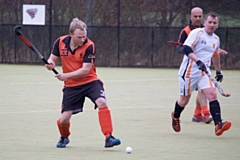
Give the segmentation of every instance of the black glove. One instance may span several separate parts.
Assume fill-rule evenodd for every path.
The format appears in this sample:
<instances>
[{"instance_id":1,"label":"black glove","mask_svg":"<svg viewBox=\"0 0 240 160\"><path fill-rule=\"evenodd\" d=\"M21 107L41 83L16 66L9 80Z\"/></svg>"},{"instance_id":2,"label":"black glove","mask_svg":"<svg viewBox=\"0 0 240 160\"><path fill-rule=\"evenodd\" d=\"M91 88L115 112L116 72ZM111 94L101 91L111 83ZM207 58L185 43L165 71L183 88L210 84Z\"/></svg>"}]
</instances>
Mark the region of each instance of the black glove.
<instances>
[{"instance_id":1,"label":"black glove","mask_svg":"<svg viewBox=\"0 0 240 160\"><path fill-rule=\"evenodd\" d=\"M203 71L206 71L207 69L204 63L200 60L199 59L196 63L199 69Z\"/></svg>"},{"instance_id":2,"label":"black glove","mask_svg":"<svg viewBox=\"0 0 240 160\"><path fill-rule=\"evenodd\" d=\"M223 78L223 75L221 71L216 71L216 75L215 78L218 82L222 82Z\"/></svg>"}]
</instances>

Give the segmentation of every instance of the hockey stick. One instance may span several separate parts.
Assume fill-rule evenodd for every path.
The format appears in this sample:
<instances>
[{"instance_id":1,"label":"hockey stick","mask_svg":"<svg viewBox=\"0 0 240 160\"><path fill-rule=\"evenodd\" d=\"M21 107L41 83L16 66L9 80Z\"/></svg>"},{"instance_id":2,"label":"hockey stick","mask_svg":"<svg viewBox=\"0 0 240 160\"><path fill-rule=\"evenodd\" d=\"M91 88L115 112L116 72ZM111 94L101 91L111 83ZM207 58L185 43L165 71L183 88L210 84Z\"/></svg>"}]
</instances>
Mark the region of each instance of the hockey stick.
<instances>
[{"instance_id":1,"label":"hockey stick","mask_svg":"<svg viewBox=\"0 0 240 160\"><path fill-rule=\"evenodd\" d=\"M172 41L168 41L168 44L171 45L181 46L182 48L183 44L178 42Z\"/></svg>"},{"instance_id":2,"label":"hockey stick","mask_svg":"<svg viewBox=\"0 0 240 160\"><path fill-rule=\"evenodd\" d=\"M14 30L16 34L29 48L37 55L38 55L38 56L45 64L49 64L48 62L43 56L31 42L24 36L20 30L22 27L22 25L18 25L16 26L15 26ZM56 74L58 74L58 73L53 67L52 71Z\"/></svg>"},{"instance_id":3,"label":"hockey stick","mask_svg":"<svg viewBox=\"0 0 240 160\"><path fill-rule=\"evenodd\" d=\"M207 75L211 80L217 89L218 89L222 96L227 97L228 97L232 94L228 93L225 93L221 87L215 79L211 76L207 70L205 70L205 72Z\"/></svg>"}]
</instances>

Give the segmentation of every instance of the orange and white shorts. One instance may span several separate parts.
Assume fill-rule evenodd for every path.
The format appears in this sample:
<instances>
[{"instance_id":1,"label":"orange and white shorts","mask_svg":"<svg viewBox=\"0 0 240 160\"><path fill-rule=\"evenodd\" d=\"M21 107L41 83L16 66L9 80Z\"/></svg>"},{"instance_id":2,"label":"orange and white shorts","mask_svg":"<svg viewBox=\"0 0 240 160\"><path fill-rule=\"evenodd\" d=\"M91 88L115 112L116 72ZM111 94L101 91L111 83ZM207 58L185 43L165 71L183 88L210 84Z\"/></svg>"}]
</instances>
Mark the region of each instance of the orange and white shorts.
<instances>
[{"instance_id":1,"label":"orange and white shorts","mask_svg":"<svg viewBox=\"0 0 240 160\"><path fill-rule=\"evenodd\" d=\"M203 76L197 77L185 78L187 77L182 78L180 75L178 79L179 81L179 87L180 95L185 96L191 95L191 93L197 89L199 90L197 91L201 91L203 89L209 88L213 88L214 86L213 82L209 78L206 74Z\"/></svg>"}]
</instances>

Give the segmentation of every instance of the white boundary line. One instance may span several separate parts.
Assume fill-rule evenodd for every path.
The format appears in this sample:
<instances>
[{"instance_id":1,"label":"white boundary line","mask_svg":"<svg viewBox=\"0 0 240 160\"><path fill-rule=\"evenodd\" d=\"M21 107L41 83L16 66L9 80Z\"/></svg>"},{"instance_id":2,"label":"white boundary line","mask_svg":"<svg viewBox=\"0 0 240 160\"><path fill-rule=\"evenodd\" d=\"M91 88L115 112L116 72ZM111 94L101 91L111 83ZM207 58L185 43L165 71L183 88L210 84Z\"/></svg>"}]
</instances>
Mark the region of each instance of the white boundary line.
<instances>
[{"instance_id":1,"label":"white boundary line","mask_svg":"<svg viewBox=\"0 0 240 160\"><path fill-rule=\"evenodd\" d=\"M176 74L176 78L167 78L151 79L137 79L133 80L135 79L125 80L103 80L104 83L114 83L131 82L143 82L160 81L176 81L177 83L178 79L177 81L177 76ZM60 84L64 84L61 82L56 80L56 82L22 82L16 83L11 82L7 83L9 82L4 82L0 83L0 85L31 85L31 84L33 85L40 84L38 85L43 84L55 84L59 83ZM224 77L224 79L240 79L240 76L232 76L230 77ZM101 77L100 80L102 80Z\"/></svg>"},{"instance_id":2,"label":"white boundary line","mask_svg":"<svg viewBox=\"0 0 240 160\"><path fill-rule=\"evenodd\" d=\"M30 110L24 111L12 111L0 112L0 115L5 114L17 114L21 113L22 114L27 113L25 114L32 113L39 113L54 112L59 112L60 114L61 110L60 109L58 110L36 110L28 111ZM110 106L110 110L121 109L130 109L145 108L165 108L162 106L138 106L136 107L131 106L127 107L113 107L111 108ZM86 106L82 109L85 111L88 110L86 111L91 110L95 110L92 108L85 108Z\"/></svg>"},{"instance_id":3,"label":"white boundary line","mask_svg":"<svg viewBox=\"0 0 240 160\"><path fill-rule=\"evenodd\" d=\"M21 114L42 113L59 112L60 114L61 110L60 109L58 110L34 110L28 111L30 110L22 111L10 111L0 112L0 115L9 114L18 114L22 113ZM147 108L168 108L172 107L172 108L175 106L171 105L169 106L139 106L135 107L131 106L123 107L113 107L111 108L110 106L110 110L121 109L132 109ZM238 106L238 104L224 104L224 106ZM84 108L84 111L95 110L92 108ZM188 105L187 108L192 107L194 107L194 105Z\"/></svg>"}]
</instances>

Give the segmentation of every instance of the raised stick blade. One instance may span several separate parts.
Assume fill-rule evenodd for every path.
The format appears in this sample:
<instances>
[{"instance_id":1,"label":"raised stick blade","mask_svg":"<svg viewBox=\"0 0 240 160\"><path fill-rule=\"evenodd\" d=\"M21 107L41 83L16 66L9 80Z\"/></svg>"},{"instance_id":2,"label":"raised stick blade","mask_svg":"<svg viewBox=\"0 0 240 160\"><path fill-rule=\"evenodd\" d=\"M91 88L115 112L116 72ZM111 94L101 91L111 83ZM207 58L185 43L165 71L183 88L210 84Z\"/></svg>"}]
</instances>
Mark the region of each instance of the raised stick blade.
<instances>
[{"instance_id":1,"label":"raised stick blade","mask_svg":"<svg viewBox=\"0 0 240 160\"><path fill-rule=\"evenodd\" d=\"M227 97L228 97L232 94L228 93L225 93L221 87L215 79L211 76L207 70L205 70L205 72L207 75L211 80L214 84L217 89L218 89L222 96Z\"/></svg>"},{"instance_id":2,"label":"raised stick blade","mask_svg":"<svg viewBox=\"0 0 240 160\"><path fill-rule=\"evenodd\" d=\"M20 25L16 25L14 28L14 32L17 34L19 34L19 30L24 26Z\"/></svg>"},{"instance_id":3,"label":"raised stick blade","mask_svg":"<svg viewBox=\"0 0 240 160\"><path fill-rule=\"evenodd\" d=\"M20 25L16 25L14 28L14 31L16 31L22 28L24 26Z\"/></svg>"},{"instance_id":4,"label":"raised stick blade","mask_svg":"<svg viewBox=\"0 0 240 160\"><path fill-rule=\"evenodd\" d=\"M183 46L183 44L178 42L172 41L168 41L169 46L170 45Z\"/></svg>"}]
</instances>

